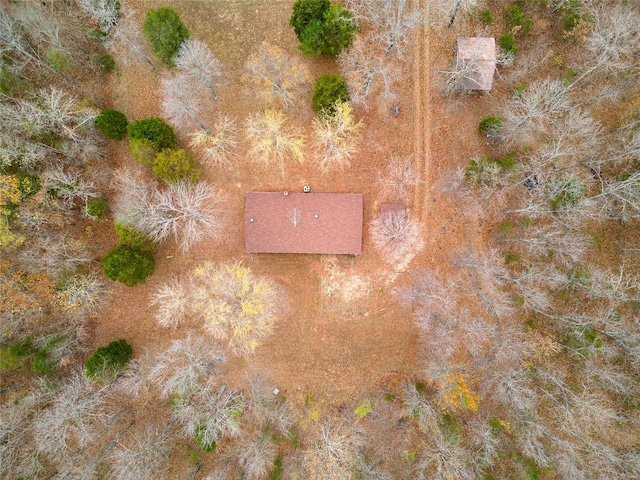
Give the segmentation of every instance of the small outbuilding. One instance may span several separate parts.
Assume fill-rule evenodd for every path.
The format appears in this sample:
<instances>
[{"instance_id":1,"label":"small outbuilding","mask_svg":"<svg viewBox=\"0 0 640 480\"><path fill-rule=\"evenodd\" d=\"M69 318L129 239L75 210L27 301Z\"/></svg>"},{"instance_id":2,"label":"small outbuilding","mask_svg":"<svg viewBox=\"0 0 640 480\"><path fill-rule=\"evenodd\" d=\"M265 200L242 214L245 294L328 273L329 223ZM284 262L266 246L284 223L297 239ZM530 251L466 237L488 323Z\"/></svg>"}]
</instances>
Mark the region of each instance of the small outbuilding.
<instances>
[{"instance_id":1,"label":"small outbuilding","mask_svg":"<svg viewBox=\"0 0 640 480\"><path fill-rule=\"evenodd\" d=\"M496 49L495 38L469 37L459 37L457 41L457 50L456 67L457 71L462 73L457 85L459 89L468 90L482 90L487 91L492 89L493 80L496 66Z\"/></svg>"},{"instance_id":2,"label":"small outbuilding","mask_svg":"<svg viewBox=\"0 0 640 480\"><path fill-rule=\"evenodd\" d=\"M359 255L362 250L363 206L363 194L265 192L247 192L245 198L245 236L246 250L251 253L285 253L342 254Z\"/></svg>"},{"instance_id":3,"label":"small outbuilding","mask_svg":"<svg viewBox=\"0 0 640 480\"><path fill-rule=\"evenodd\" d=\"M406 213L406 208L405 204L399 203L389 203L380 205L380 216L389 215L401 215Z\"/></svg>"}]
</instances>

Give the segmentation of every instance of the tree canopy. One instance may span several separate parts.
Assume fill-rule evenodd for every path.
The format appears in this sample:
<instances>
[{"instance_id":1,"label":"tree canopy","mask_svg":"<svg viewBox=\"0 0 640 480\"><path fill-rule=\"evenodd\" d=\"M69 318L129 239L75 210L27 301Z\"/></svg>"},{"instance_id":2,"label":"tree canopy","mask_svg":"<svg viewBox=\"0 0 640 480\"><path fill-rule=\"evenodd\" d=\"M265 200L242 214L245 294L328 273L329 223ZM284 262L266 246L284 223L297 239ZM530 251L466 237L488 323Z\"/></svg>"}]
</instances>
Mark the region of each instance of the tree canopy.
<instances>
[{"instance_id":1,"label":"tree canopy","mask_svg":"<svg viewBox=\"0 0 640 480\"><path fill-rule=\"evenodd\" d=\"M173 58L178 52L183 42L189 38L189 32L180 19L179 15L173 9L166 7L148 10L143 25L143 29L145 36L151 47L155 56L157 57L170 68L174 66Z\"/></svg>"}]
</instances>

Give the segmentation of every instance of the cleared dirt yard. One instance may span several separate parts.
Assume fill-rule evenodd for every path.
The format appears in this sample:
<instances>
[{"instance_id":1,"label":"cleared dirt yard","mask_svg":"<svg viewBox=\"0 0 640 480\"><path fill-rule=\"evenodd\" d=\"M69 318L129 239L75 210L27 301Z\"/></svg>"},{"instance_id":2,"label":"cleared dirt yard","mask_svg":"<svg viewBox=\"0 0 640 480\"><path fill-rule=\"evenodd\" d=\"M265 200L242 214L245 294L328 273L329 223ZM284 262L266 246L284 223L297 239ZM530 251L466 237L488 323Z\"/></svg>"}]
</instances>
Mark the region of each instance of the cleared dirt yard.
<instances>
[{"instance_id":1,"label":"cleared dirt yard","mask_svg":"<svg viewBox=\"0 0 640 480\"><path fill-rule=\"evenodd\" d=\"M414 120L412 62L408 59L403 84L399 85L401 112L399 119L374 111L355 111L365 124L361 151L349 169L324 175L314 166L314 152L307 147L304 165L287 164L285 181L277 170L269 171L238 154L236 168L228 171L205 170L203 177L216 185L226 197L227 233L222 245L202 243L184 256L172 244L164 244L158 254L156 271L145 285L130 289L117 286L114 301L97 324L96 346L118 337L126 337L137 350L157 351L185 332L166 330L155 324L148 300L156 286L206 260L218 261L241 260L255 272L272 278L282 287L287 301L272 337L250 358L230 361L228 375L242 382L246 370L271 372L275 382L283 392L302 390L338 403L353 400L376 386L385 376L399 374L411 376L415 368L416 333L408 310L399 308L389 297L396 275L376 256L364 231L364 254L357 258L322 258L318 255L249 255L245 252L242 223L245 191L301 191L302 185L309 184L315 192L364 192L366 225L376 213L380 202L374 180L393 153L402 156L413 154L415 138ZM220 90L220 99L208 119L224 114L235 119L240 128L248 115L270 106L256 99L244 76L244 62L265 40L300 58L294 33L288 23L292 2L200 1L161 2L139 1L129 3L139 13L158 6L170 6L176 9L194 38L206 42L223 64L226 84ZM112 86L115 107L124 110L131 120L161 115L157 90L159 75L145 67L121 69ZM313 115L309 103L298 110L286 112L287 118L310 137ZM303 59L313 79L324 73L337 73L336 62L322 58L315 60ZM113 154L124 165L132 161L124 147ZM242 139L239 152L247 151Z\"/></svg>"}]
</instances>

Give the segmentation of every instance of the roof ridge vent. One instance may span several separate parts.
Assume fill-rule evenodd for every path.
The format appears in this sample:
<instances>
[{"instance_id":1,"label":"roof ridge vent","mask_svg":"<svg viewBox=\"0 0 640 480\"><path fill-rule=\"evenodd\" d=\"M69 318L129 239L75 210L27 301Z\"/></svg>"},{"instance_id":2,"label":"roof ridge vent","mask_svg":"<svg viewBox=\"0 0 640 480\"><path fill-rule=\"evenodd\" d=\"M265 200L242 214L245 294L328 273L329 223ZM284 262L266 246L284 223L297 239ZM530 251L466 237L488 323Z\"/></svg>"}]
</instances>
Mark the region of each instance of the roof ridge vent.
<instances>
[{"instance_id":1,"label":"roof ridge vent","mask_svg":"<svg viewBox=\"0 0 640 480\"><path fill-rule=\"evenodd\" d=\"M292 223L294 227L297 227L300 221L302 216L302 212L295 207L293 209L289 211L289 218Z\"/></svg>"}]
</instances>

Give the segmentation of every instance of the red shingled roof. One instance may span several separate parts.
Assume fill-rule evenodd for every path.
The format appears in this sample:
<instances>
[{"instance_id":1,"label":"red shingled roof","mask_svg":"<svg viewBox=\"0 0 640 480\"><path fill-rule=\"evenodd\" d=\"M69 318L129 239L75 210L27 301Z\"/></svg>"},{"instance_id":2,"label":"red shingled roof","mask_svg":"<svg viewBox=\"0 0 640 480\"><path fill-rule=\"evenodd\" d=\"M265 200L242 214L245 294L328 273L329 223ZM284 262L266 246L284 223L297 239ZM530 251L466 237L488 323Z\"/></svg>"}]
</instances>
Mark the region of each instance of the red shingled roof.
<instances>
[{"instance_id":1,"label":"red shingled roof","mask_svg":"<svg viewBox=\"0 0 640 480\"><path fill-rule=\"evenodd\" d=\"M245 235L247 252L281 253L351 254L355 255L360 254L362 249L363 194L313 193L290 193L286 195L282 192L247 192L246 196L245 215Z\"/></svg>"}]
</instances>

